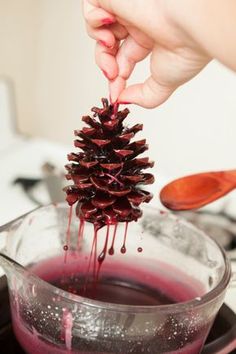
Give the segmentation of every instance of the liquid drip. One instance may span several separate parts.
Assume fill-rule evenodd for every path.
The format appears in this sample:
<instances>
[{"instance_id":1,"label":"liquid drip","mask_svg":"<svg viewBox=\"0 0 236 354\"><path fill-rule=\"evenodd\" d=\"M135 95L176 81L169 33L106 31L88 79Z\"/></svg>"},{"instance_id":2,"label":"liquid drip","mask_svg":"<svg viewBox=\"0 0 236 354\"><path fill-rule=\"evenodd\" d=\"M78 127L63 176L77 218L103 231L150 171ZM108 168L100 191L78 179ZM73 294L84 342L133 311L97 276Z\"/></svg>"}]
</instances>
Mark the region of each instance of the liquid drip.
<instances>
[{"instance_id":1,"label":"liquid drip","mask_svg":"<svg viewBox=\"0 0 236 354\"><path fill-rule=\"evenodd\" d=\"M109 238L110 225L108 223L107 228L107 230L106 234L104 247L102 251L99 255L97 259L98 263L98 266L96 274L95 283L94 287L96 288L96 286L98 282L100 272L101 268L102 265L106 257L107 251L108 242Z\"/></svg>"},{"instance_id":2,"label":"liquid drip","mask_svg":"<svg viewBox=\"0 0 236 354\"><path fill-rule=\"evenodd\" d=\"M83 237L84 227L85 222L84 220L80 218L78 233L78 236L77 247L79 251L80 247L80 246L82 242Z\"/></svg>"},{"instance_id":3,"label":"liquid drip","mask_svg":"<svg viewBox=\"0 0 236 354\"><path fill-rule=\"evenodd\" d=\"M138 247L137 251L140 253L144 250L143 249L142 247Z\"/></svg>"},{"instance_id":4,"label":"liquid drip","mask_svg":"<svg viewBox=\"0 0 236 354\"><path fill-rule=\"evenodd\" d=\"M128 226L128 222L126 222L125 225L124 239L123 244L120 251L121 251L122 254L125 254L126 252L126 244L127 234Z\"/></svg>"},{"instance_id":5,"label":"liquid drip","mask_svg":"<svg viewBox=\"0 0 236 354\"><path fill-rule=\"evenodd\" d=\"M108 252L110 256L111 255L114 255L115 252L114 247L115 240L116 236L117 228L118 224L117 223L114 225L114 229L112 242L111 246Z\"/></svg>"},{"instance_id":6,"label":"liquid drip","mask_svg":"<svg viewBox=\"0 0 236 354\"><path fill-rule=\"evenodd\" d=\"M84 289L84 295L86 294L87 286L89 280L89 276L92 260L93 262L93 279L94 287L96 287L96 265L97 259L94 257L96 257L97 249L97 233L98 231L95 225L94 226L94 234L92 246L89 258L88 268L87 268L85 280Z\"/></svg>"},{"instance_id":7,"label":"liquid drip","mask_svg":"<svg viewBox=\"0 0 236 354\"><path fill-rule=\"evenodd\" d=\"M73 210L73 206L71 206L69 207L68 224L66 234L66 243L63 248L65 252L64 259L64 263L66 263L67 259L67 254L70 244L71 229L71 225Z\"/></svg>"},{"instance_id":8,"label":"liquid drip","mask_svg":"<svg viewBox=\"0 0 236 354\"><path fill-rule=\"evenodd\" d=\"M104 247L102 251L98 257L98 261L100 265L105 259L107 252L107 248L109 236L109 232L110 226L108 223L107 227L107 231L106 234Z\"/></svg>"},{"instance_id":9,"label":"liquid drip","mask_svg":"<svg viewBox=\"0 0 236 354\"><path fill-rule=\"evenodd\" d=\"M89 282L91 283L90 276L92 274L93 291L95 295L100 271L102 265L106 258L107 254L114 255L115 251L114 247L117 233L118 223L115 223L113 233L111 246L108 251L108 246L110 235L110 224L105 225L107 229L106 231L105 240L103 248L99 255L97 256L97 241L99 226L94 224L94 231L93 240L90 253L88 257L88 264L86 274L84 280L83 292L83 296L85 296L87 291L87 287ZM72 205L69 209L68 218L68 224L66 234L66 244L62 247L65 252L64 261L65 265L67 261L67 253L70 248L71 229L71 225L73 212ZM84 219L80 218L78 232L77 248L80 252L83 236L85 223ZM124 233L123 244L120 250L121 254L125 254L127 250L126 248L126 244L128 228L128 222L125 222L125 228ZM142 248L140 246L137 250L138 252L142 252ZM63 275L62 279L65 280ZM90 272L92 267L92 273Z\"/></svg>"},{"instance_id":10,"label":"liquid drip","mask_svg":"<svg viewBox=\"0 0 236 354\"><path fill-rule=\"evenodd\" d=\"M93 277L95 281L96 278L96 270L97 266L96 268L97 262L97 237L98 229L94 228L94 232L95 232L94 236L95 240L94 249L94 253L93 268Z\"/></svg>"}]
</instances>

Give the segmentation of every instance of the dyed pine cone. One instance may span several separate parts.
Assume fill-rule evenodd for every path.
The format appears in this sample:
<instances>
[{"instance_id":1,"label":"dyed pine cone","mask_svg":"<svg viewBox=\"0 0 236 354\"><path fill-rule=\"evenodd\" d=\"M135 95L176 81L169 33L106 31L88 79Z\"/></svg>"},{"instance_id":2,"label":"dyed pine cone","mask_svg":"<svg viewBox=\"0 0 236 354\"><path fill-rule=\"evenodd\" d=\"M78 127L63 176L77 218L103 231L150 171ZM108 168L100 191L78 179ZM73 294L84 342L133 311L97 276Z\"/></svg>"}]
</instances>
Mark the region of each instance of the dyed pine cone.
<instances>
[{"instance_id":1,"label":"dyed pine cone","mask_svg":"<svg viewBox=\"0 0 236 354\"><path fill-rule=\"evenodd\" d=\"M153 166L154 163L149 161L148 157L140 158L136 157L148 149L145 139L133 142L129 142L137 132L141 131L143 127L141 124L137 124L130 128L123 125L123 122L129 113L127 108L118 112L118 105L109 105L107 98L102 100L103 108L92 107L93 117L83 115L82 120L89 126L74 132L76 139L73 144L82 150L82 152L68 154L68 160L72 162L66 165L67 173L66 178L73 181L73 184L66 187L67 198L66 199L69 205L77 203L76 208L76 213L79 218L95 224L99 228L107 224L114 224L118 222L133 221L141 217L142 212L138 205L144 202L148 203L152 198L151 193L141 189L141 185L146 185L154 182L154 178L152 174L143 172L143 170Z\"/></svg>"}]
</instances>

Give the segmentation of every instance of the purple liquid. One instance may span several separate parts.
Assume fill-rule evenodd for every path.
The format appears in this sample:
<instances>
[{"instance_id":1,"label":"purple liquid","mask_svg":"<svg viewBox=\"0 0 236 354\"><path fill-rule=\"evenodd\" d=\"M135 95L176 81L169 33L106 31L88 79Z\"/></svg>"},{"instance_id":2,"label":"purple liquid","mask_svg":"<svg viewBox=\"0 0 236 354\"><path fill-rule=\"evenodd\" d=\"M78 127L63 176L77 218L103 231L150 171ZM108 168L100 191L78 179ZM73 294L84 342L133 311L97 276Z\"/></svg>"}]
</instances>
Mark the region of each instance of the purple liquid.
<instances>
[{"instance_id":1,"label":"purple liquid","mask_svg":"<svg viewBox=\"0 0 236 354\"><path fill-rule=\"evenodd\" d=\"M69 253L67 257L67 263L63 264L63 257L55 258L32 267L32 271L45 280L57 287L75 294L102 301L120 304L141 305L163 305L186 301L201 295L203 291L199 283L194 281L186 275L178 273L168 265L160 264L160 273L154 272L150 269L143 269L138 265L113 262L113 256L106 260L102 266L99 277L99 281L94 283L93 268L90 275L86 274L88 267L88 257L83 259ZM169 341L165 334L173 324L173 317L165 319L164 332L148 337L140 337L132 342L123 340L122 342L114 341L110 345L108 340L96 342L96 340L87 340L77 334L73 338L73 347L75 344L78 350L70 350L71 344L71 334L73 334L73 321L69 312L65 310L64 314L59 313L59 320L65 330L57 334L57 345L51 343L45 338L54 331L52 320L45 322L44 335L41 326L44 317L41 313L42 307L39 309L32 304L20 305L24 300L18 297L18 301L12 301L12 314L14 318L14 331L19 342L28 354L60 354L71 353L88 354L97 353L101 354L132 353L136 354L145 353L157 354L162 353L196 354L200 352L211 325L208 323L189 334L185 342L183 332L188 333L188 328L176 335L175 341ZM41 289L37 294L39 301L45 297L45 290ZM31 327L31 332L25 327L25 323ZM176 326L180 325L176 319ZM52 307L57 305L52 302ZM60 300L58 306L60 307Z\"/></svg>"}]
</instances>

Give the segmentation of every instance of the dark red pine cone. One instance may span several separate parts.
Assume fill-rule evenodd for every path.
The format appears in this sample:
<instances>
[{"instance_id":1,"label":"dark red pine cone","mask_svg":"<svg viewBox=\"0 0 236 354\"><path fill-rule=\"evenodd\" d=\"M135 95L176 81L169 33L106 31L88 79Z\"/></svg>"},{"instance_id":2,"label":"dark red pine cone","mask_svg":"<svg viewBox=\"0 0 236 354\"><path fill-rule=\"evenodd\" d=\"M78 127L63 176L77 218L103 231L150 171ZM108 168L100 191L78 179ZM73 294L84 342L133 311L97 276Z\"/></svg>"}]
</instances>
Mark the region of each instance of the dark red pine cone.
<instances>
[{"instance_id":1,"label":"dark red pine cone","mask_svg":"<svg viewBox=\"0 0 236 354\"><path fill-rule=\"evenodd\" d=\"M103 108L92 107L93 117L83 115L82 120L89 126L74 132L77 138L74 142L75 147L81 148L82 152L68 154L68 160L72 162L66 165L67 173L66 178L73 181L73 184L65 188L67 195L66 199L69 205L77 203L76 212L79 218L95 224L99 228L107 224L114 224L118 222L133 221L141 217L142 212L138 206L143 202L148 203L152 198L152 194L142 189L140 185L146 185L154 182L154 178L152 174L143 172L143 170L153 166L154 163L149 161L148 157L140 158L136 157L148 149L145 139L133 142L130 141L138 131L142 131L143 125L137 124L130 128L123 125L123 122L129 113L127 108L118 112L118 105L109 105L107 98L102 100Z\"/></svg>"}]
</instances>

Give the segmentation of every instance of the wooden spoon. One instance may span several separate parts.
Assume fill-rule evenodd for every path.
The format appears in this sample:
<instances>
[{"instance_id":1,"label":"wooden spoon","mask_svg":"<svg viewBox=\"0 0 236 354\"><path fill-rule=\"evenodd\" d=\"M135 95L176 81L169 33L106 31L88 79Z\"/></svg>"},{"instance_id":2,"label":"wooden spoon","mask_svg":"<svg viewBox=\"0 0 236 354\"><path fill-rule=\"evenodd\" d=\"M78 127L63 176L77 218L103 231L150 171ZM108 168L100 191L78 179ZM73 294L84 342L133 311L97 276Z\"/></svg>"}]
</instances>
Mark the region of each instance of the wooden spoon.
<instances>
[{"instance_id":1,"label":"wooden spoon","mask_svg":"<svg viewBox=\"0 0 236 354\"><path fill-rule=\"evenodd\" d=\"M199 208L216 200L220 198L236 188L236 170L230 170L228 171L209 172L196 174L180 178L175 180L168 184L161 190L160 194L160 198L163 205L172 210L187 210Z\"/></svg>"}]
</instances>

